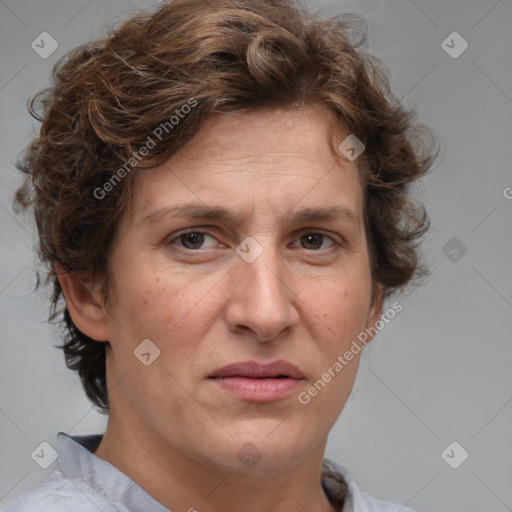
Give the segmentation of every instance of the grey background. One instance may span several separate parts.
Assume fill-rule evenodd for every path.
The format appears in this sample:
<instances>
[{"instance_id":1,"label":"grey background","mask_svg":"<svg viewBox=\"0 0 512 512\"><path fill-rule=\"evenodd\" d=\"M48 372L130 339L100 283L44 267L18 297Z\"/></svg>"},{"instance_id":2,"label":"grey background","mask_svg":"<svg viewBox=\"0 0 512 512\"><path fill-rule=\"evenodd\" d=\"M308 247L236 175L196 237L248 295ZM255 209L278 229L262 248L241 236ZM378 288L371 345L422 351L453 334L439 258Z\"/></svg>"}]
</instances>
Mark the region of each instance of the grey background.
<instances>
[{"instance_id":1,"label":"grey background","mask_svg":"<svg viewBox=\"0 0 512 512\"><path fill-rule=\"evenodd\" d=\"M434 225L424 245L425 256L433 271L429 283L400 298L404 308L367 348L351 398L331 434L326 455L347 467L360 487L375 496L407 505L419 511L492 512L512 511L512 390L511 367L512 259L512 187L511 159L512 109L512 4L510 0L464 1L460 0L333 0L307 3L327 15L350 11L364 15L370 27L370 49L390 67L394 92L408 106L417 106L419 119L433 127L441 141L441 162L416 191L429 210ZM29 455L44 440L54 445L57 430L74 434L102 433L107 419L94 411L82 392L77 378L65 367L61 352L51 346L58 340L54 329L46 324L47 296L31 292L34 283L33 230L28 221L13 216L11 202L19 178L13 162L38 127L25 110L26 99L48 83L50 68L58 57L76 45L103 34L109 21L122 19L146 3L123 0L1 0L0 5L0 230L0 332L2 350L0 360L0 506L5 505L30 485L55 468L56 462L43 471ZM50 32L60 46L48 59L42 59L29 45L42 31ZM443 450L456 440L470 455L458 469L453 469L440 457ZM470 44L467 50L455 60L446 53L440 44L455 30ZM453 243L467 247L464 256Z\"/></svg>"}]
</instances>

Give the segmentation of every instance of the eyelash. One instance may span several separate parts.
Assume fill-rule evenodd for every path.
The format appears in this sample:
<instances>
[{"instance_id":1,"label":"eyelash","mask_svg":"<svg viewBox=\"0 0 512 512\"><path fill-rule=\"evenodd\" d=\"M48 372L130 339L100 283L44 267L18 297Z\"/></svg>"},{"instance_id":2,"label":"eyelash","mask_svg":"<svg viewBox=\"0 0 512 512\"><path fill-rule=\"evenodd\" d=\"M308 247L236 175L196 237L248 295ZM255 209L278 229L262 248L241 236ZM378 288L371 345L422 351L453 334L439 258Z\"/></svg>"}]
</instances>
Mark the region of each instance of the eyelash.
<instances>
[{"instance_id":1,"label":"eyelash","mask_svg":"<svg viewBox=\"0 0 512 512\"><path fill-rule=\"evenodd\" d=\"M343 244L332 236L320 231L301 231L298 238L309 235L321 236L328 239L332 242L332 247L325 249L303 249L307 251L319 252L332 252L337 247L343 246L341 245ZM203 231L191 228L187 230L181 231L172 236L173 237L166 242L166 246L172 246L175 242L180 241L181 237L191 234L196 234L207 235L213 238L217 238L215 236L207 231ZM191 253L196 252L200 252L202 248L194 249L190 249L179 245L178 250Z\"/></svg>"}]
</instances>

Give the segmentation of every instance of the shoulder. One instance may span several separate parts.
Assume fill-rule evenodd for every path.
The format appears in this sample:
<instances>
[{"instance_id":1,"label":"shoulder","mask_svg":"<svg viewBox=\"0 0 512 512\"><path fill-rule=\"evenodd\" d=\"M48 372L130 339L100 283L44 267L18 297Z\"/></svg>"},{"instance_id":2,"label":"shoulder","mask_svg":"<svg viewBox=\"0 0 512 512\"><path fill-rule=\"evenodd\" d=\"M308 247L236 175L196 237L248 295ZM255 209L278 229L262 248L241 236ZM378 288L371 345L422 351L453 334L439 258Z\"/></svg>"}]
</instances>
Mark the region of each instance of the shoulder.
<instances>
[{"instance_id":1,"label":"shoulder","mask_svg":"<svg viewBox=\"0 0 512 512\"><path fill-rule=\"evenodd\" d=\"M57 469L42 480L33 485L26 490L6 507L2 512L68 512L72 510L74 512L98 512L98 507L103 506L98 499L96 504L91 497L87 496L84 492L62 474L60 470Z\"/></svg>"},{"instance_id":2,"label":"shoulder","mask_svg":"<svg viewBox=\"0 0 512 512\"><path fill-rule=\"evenodd\" d=\"M357 506L354 507L354 512L364 511L367 512L416 512L411 509L405 506L395 503L374 498L367 493L363 491L359 490L359 493L357 501Z\"/></svg>"},{"instance_id":3,"label":"shoulder","mask_svg":"<svg viewBox=\"0 0 512 512\"><path fill-rule=\"evenodd\" d=\"M331 496L335 495L336 491L343 496L343 507L341 512L415 512L407 507L399 504L375 498L366 492L361 490L354 481L346 468L339 464L325 457L323 463L323 474L327 478L325 482L330 492Z\"/></svg>"}]
</instances>

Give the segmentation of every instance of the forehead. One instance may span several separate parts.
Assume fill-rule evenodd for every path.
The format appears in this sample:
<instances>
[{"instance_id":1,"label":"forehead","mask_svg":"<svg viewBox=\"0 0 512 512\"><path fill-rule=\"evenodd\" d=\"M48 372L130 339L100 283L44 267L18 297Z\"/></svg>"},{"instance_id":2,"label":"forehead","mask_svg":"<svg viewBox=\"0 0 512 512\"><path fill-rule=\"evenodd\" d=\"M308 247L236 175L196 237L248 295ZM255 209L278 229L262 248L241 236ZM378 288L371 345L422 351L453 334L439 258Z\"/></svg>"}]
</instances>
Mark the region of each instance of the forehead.
<instances>
[{"instance_id":1,"label":"forehead","mask_svg":"<svg viewBox=\"0 0 512 512\"><path fill-rule=\"evenodd\" d=\"M136 223L149 217L156 218L158 210L172 209L179 204L202 206L202 212L212 206L225 206L223 216L228 217L227 205L239 221L253 211L265 209L262 214L283 217L292 209L310 210L319 207L336 209L339 215L344 209L347 218L360 216L362 204L362 187L360 174L356 164L333 154L331 142L336 135L341 140L346 135L340 130L338 135L333 131L324 111L317 109L302 110L260 110L212 117L205 122L201 129L190 142L161 166L138 171L135 182L132 214Z\"/></svg>"}]
</instances>

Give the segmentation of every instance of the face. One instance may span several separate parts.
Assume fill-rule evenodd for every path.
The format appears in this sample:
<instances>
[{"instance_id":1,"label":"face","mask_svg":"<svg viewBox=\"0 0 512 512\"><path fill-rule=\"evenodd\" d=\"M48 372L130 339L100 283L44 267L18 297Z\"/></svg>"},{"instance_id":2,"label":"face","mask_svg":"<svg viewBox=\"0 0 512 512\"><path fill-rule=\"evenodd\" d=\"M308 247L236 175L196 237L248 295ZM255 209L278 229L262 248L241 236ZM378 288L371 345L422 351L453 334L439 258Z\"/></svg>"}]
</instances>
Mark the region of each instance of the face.
<instances>
[{"instance_id":1,"label":"face","mask_svg":"<svg viewBox=\"0 0 512 512\"><path fill-rule=\"evenodd\" d=\"M359 353L338 372L332 369L361 332L378 318L381 309L371 303L370 265L363 221L363 190L355 162L335 160L328 146L330 133L324 115L313 109L306 111L262 111L211 118L190 143L161 166L139 172L136 178L133 204L121 223L111 257L112 278L105 325L112 350L107 354L112 413L127 419L125 427L136 429L137 434L201 463L228 468L240 467L244 450L261 457L258 468L284 467L324 447L328 433L343 408L356 375ZM312 393L308 391L331 368L331 379Z\"/></svg>"}]
</instances>

